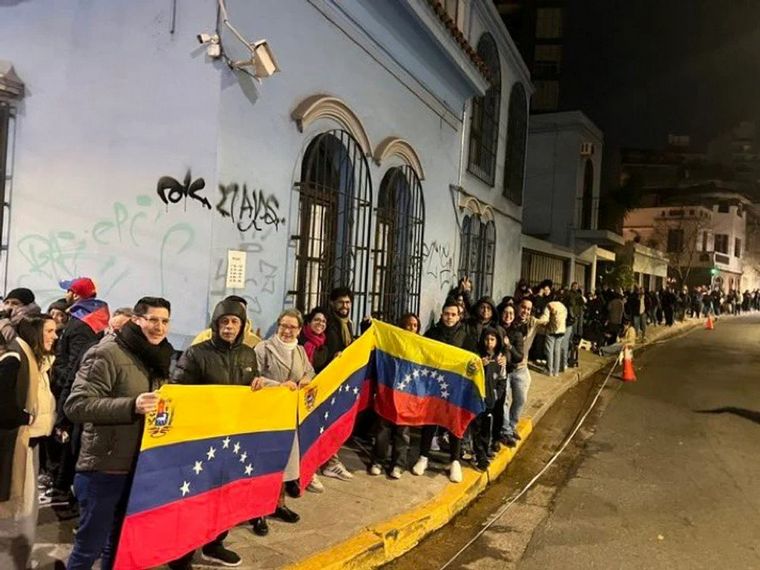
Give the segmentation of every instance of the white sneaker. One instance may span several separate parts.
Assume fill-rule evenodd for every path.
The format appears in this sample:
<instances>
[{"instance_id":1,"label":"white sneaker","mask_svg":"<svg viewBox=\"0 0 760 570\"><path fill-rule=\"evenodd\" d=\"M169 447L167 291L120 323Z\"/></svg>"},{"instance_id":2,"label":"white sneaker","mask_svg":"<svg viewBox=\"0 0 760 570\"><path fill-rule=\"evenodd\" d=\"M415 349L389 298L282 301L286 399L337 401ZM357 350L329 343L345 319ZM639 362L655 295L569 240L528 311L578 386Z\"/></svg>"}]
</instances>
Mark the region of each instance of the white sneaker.
<instances>
[{"instance_id":1,"label":"white sneaker","mask_svg":"<svg viewBox=\"0 0 760 570\"><path fill-rule=\"evenodd\" d=\"M428 466L428 458L424 456L420 456L415 464L412 469L412 473L415 475L420 476L424 474Z\"/></svg>"},{"instance_id":2,"label":"white sneaker","mask_svg":"<svg viewBox=\"0 0 760 570\"><path fill-rule=\"evenodd\" d=\"M390 477L397 480L401 478L402 474L402 469L398 466L394 466L390 473Z\"/></svg>"},{"instance_id":3,"label":"white sneaker","mask_svg":"<svg viewBox=\"0 0 760 570\"><path fill-rule=\"evenodd\" d=\"M449 478L451 482L456 483L460 483L462 480L462 471L460 463L458 460L454 460L450 465L449 470Z\"/></svg>"},{"instance_id":4,"label":"white sneaker","mask_svg":"<svg viewBox=\"0 0 760 570\"><path fill-rule=\"evenodd\" d=\"M325 476L338 479L344 481L348 481L354 478L353 474L350 472L348 470L340 461L336 460L333 464L326 466L322 471L322 475Z\"/></svg>"},{"instance_id":5,"label":"white sneaker","mask_svg":"<svg viewBox=\"0 0 760 570\"><path fill-rule=\"evenodd\" d=\"M318 478L316 474L314 474L309 484L306 489L308 492L317 493L322 493L325 491L325 487Z\"/></svg>"},{"instance_id":6,"label":"white sneaker","mask_svg":"<svg viewBox=\"0 0 760 570\"><path fill-rule=\"evenodd\" d=\"M382 474L382 467L378 464L372 464L369 470L369 474L373 476L378 476Z\"/></svg>"}]
</instances>

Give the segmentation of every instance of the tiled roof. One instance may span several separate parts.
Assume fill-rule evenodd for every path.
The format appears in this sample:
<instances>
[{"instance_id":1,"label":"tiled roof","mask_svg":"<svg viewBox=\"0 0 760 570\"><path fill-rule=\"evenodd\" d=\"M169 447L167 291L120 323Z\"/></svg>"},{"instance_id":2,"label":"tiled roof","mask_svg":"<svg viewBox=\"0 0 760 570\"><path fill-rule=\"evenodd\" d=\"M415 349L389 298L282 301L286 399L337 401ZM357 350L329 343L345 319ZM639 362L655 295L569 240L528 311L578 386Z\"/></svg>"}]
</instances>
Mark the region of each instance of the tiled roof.
<instances>
[{"instance_id":1,"label":"tiled roof","mask_svg":"<svg viewBox=\"0 0 760 570\"><path fill-rule=\"evenodd\" d=\"M432 7L439 19L462 49L486 79L490 80L491 76L490 71L485 63L479 56L476 51L469 42L454 20L446 11L443 3L438 0L427 0L429 5Z\"/></svg>"}]
</instances>

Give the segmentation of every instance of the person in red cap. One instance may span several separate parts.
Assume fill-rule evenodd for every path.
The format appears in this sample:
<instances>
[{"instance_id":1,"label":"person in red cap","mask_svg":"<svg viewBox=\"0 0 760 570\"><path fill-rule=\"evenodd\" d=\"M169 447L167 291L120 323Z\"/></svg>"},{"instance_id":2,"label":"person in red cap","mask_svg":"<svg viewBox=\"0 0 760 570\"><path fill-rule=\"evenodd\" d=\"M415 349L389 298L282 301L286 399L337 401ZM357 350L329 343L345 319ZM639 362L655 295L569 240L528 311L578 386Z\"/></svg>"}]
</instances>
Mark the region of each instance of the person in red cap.
<instances>
[{"instance_id":1,"label":"person in red cap","mask_svg":"<svg viewBox=\"0 0 760 570\"><path fill-rule=\"evenodd\" d=\"M42 504L53 506L73 503L70 490L73 481L78 450L78 438L72 438L73 424L66 416L63 410L63 405L70 393L77 370L85 352L102 338L108 326L110 315L109 307L104 301L97 299L97 291L94 282L88 277L80 277L67 281L61 281L59 286L66 291L66 299L70 304L68 311L70 319L59 339L53 371L53 381L61 392L58 401L58 412L55 434L59 441L70 443L64 446L59 469L52 486L41 499Z\"/></svg>"}]
</instances>

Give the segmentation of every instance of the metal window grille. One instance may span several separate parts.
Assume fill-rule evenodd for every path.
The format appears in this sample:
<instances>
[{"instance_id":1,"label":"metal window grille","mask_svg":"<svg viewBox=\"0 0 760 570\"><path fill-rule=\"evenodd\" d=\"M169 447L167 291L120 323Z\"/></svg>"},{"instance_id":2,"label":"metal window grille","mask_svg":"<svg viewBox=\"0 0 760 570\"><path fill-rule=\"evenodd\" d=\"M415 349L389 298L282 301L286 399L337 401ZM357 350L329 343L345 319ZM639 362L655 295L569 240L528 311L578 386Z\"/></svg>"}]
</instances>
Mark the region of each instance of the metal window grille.
<instances>
[{"instance_id":1,"label":"metal window grille","mask_svg":"<svg viewBox=\"0 0 760 570\"><path fill-rule=\"evenodd\" d=\"M476 215L467 215L463 220L460 239L461 243L459 271L459 278L468 277L472 283L472 293L475 298L492 294L496 236L493 220L485 223Z\"/></svg>"},{"instance_id":2,"label":"metal window grille","mask_svg":"<svg viewBox=\"0 0 760 570\"><path fill-rule=\"evenodd\" d=\"M526 147L528 124L528 111L527 100L524 88L521 83L515 83L511 91L508 112L507 142L506 149L504 184L503 195L517 205L521 205L524 181Z\"/></svg>"},{"instance_id":3,"label":"metal window grille","mask_svg":"<svg viewBox=\"0 0 760 570\"><path fill-rule=\"evenodd\" d=\"M469 147L468 170L489 185L493 186L495 173L501 91L500 72L500 65L497 47L491 35L486 33L481 38L478 44L477 52L488 68L491 74L491 84L484 97L477 97L473 100Z\"/></svg>"},{"instance_id":4,"label":"metal window grille","mask_svg":"<svg viewBox=\"0 0 760 570\"><path fill-rule=\"evenodd\" d=\"M551 279L555 284L559 285L565 283L565 277L567 270L568 260L562 258L539 252L524 249L522 256L521 278L527 281L531 286L535 286L545 279Z\"/></svg>"},{"instance_id":5,"label":"metal window grille","mask_svg":"<svg viewBox=\"0 0 760 570\"><path fill-rule=\"evenodd\" d=\"M0 214L0 256L2 256L2 263L3 283L7 286L7 272L9 241L9 230L11 190L13 178L13 137L15 130L15 116L13 107L4 102L0 101L0 205L1 209Z\"/></svg>"},{"instance_id":6,"label":"metal window grille","mask_svg":"<svg viewBox=\"0 0 760 570\"><path fill-rule=\"evenodd\" d=\"M291 237L297 242L296 255L295 290L289 292L295 299L296 307L303 311L326 304L331 288L347 285L353 292L352 318L356 323L366 314L368 290L370 234L372 190L368 164L360 146L348 132L339 129L319 134L308 146L302 161L301 180L295 185L300 197L297 229L299 233Z\"/></svg>"},{"instance_id":7,"label":"metal window grille","mask_svg":"<svg viewBox=\"0 0 760 570\"><path fill-rule=\"evenodd\" d=\"M374 276L372 294L372 309L373 315L388 322L397 322L403 314L410 311L419 314L422 265L422 250L424 223L424 204L420 180L410 166L389 168L380 185L376 215L375 247L373 251L374 265Z\"/></svg>"}]
</instances>

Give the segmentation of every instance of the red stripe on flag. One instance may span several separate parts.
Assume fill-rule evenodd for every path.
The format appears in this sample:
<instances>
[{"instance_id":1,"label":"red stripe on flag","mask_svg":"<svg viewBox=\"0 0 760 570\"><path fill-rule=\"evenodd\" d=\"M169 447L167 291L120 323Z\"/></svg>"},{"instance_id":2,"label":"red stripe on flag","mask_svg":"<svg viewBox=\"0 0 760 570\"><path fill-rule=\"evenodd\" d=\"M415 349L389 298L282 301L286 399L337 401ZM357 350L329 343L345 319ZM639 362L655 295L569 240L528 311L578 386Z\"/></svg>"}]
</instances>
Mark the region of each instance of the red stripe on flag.
<instances>
[{"instance_id":1,"label":"red stripe on flag","mask_svg":"<svg viewBox=\"0 0 760 570\"><path fill-rule=\"evenodd\" d=\"M271 514L275 510L282 486L282 471L249 479L239 480L198 495L173 502L158 508L128 516L123 522L115 565L115 570L140 570L170 562L211 541L223 532L248 519Z\"/></svg>"},{"instance_id":2,"label":"red stripe on flag","mask_svg":"<svg viewBox=\"0 0 760 570\"><path fill-rule=\"evenodd\" d=\"M301 489L305 489L318 469L322 465L339 450L342 445L350 436L353 430L358 409L356 405L350 409L339 419L330 426L310 447L302 457L300 463L300 483Z\"/></svg>"},{"instance_id":3,"label":"red stripe on flag","mask_svg":"<svg viewBox=\"0 0 760 570\"><path fill-rule=\"evenodd\" d=\"M444 427L453 433L457 438L462 438L467 427L475 416L472 412L436 397L422 397L401 391L397 391L381 383L378 383L375 401L375 410L380 416L397 425L415 426L436 425Z\"/></svg>"}]
</instances>

